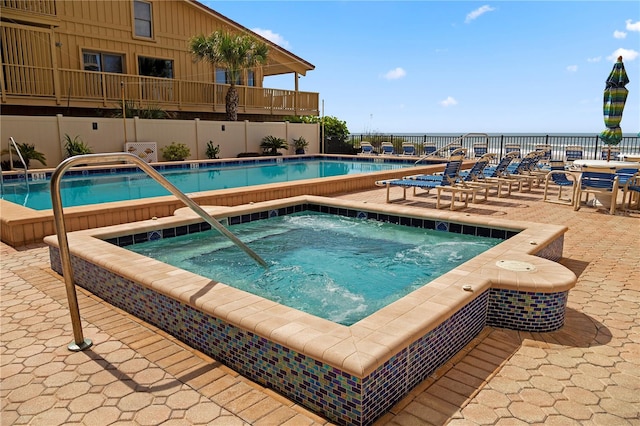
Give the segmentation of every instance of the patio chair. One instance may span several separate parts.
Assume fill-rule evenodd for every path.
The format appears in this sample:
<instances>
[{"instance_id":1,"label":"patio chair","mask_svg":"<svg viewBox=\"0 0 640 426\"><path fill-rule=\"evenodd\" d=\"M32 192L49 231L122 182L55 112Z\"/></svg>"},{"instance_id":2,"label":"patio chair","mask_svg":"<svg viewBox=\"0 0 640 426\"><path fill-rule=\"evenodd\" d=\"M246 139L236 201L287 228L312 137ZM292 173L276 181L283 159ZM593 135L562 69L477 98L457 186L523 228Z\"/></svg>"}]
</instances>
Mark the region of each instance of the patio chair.
<instances>
[{"instance_id":1,"label":"patio chair","mask_svg":"<svg viewBox=\"0 0 640 426\"><path fill-rule=\"evenodd\" d=\"M414 156L416 153L415 147L413 143L407 142L403 142L402 147L402 154L400 155L409 156Z\"/></svg>"},{"instance_id":2,"label":"patio chair","mask_svg":"<svg viewBox=\"0 0 640 426\"><path fill-rule=\"evenodd\" d=\"M576 174L566 170L564 161L555 160L550 162L551 171L548 172L545 178L543 201L561 204L573 205L575 200ZM550 185L554 185L558 186L558 191L557 200L548 200L548 192ZM562 192L564 187L571 187L572 191L572 195L570 200L562 199Z\"/></svg>"},{"instance_id":3,"label":"patio chair","mask_svg":"<svg viewBox=\"0 0 640 426\"><path fill-rule=\"evenodd\" d=\"M604 160L616 161L619 160L619 156L621 152L620 147L615 147L605 146L602 148L601 155L601 159Z\"/></svg>"},{"instance_id":4,"label":"patio chair","mask_svg":"<svg viewBox=\"0 0 640 426\"><path fill-rule=\"evenodd\" d=\"M626 210L630 210L635 201L635 210L640 209L640 175L635 175L634 177L630 178L627 182L623 191L622 203L622 207ZM628 201L626 200L628 195Z\"/></svg>"},{"instance_id":5,"label":"patio chair","mask_svg":"<svg viewBox=\"0 0 640 426\"><path fill-rule=\"evenodd\" d=\"M520 158L521 156L521 148L519 144L505 144L505 155L510 153L515 152L517 153L517 157L515 158Z\"/></svg>"},{"instance_id":6,"label":"patio chair","mask_svg":"<svg viewBox=\"0 0 640 426\"><path fill-rule=\"evenodd\" d=\"M618 188L622 193L622 205L624 208L625 201L628 194L630 203L634 191L633 186L637 185L636 179L640 178L640 174L639 167L633 167L631 168L625 168L617 169L615 173L618 177Z\"/></svg>"},{"instance_id":7,"label":"patio chair","mask_svg":"<svg viewBox=\"0 0 640 426\"><path fill-rule=\"evenodd\" d=\"M400 179L392 179L379 181L375 181L375 185L381 187L386 187L387 193L386 202L390 204L390 188L395 186L403 188L403 196L401 200L406 200L406 192L408 188L412 188L414 197L416 194L416 189L420 189L424 190L428 193L433 189L442 186L450 185L456 182L464 159L464 154L454 154L448 161L445 166L444 170L441 174L425 175L420 175L406 176Z\"/></svg>"},{"instance_id":8,"label":"patio chair","mask_svg":"<svg viewBox=\"0 0 640 426\"><path fill-rule=\"evenodd\" d=\"M586 195L585 202L588 202L588 194L594 194L595 198L592 205L596 206L601 205L609 209L610 214L615 214L617 198L619 176L616 173L615 168L599 168L583 166L577 185L576 186L575 195L574 210L579 210L582 206L582 194Z\"/></svg>"},{"instance_id":9,"label":"patio chair","mask_svg":"<svg viewBox=\"0 0 640 426\"><path fill-rule=\"evenodd\" d=\"M462 148L462 146L460 142L454 142L447 145L449 156L453 155L454 151L455 151Z\"/></svg>"},{"instance_id":10,"label":"patio chair","mask_svg":"<svg viewBox=\"0 0 640 426\"><path fill-rule=\"evenodd\" d=\"M573 163L573 161L583 159L583 148L582 146L574 145L570 145L565 147L565 161L569 163Z\"/></svg>"},{"instance_id":11,"label":"patio chair","mask_svg":"<svg viewBox=\"0 0 640 426\"><path fill-rule=\"evenodd\" d=\"M361 141L360 144L361 152L358 153L358 155L370 155L374 154L374 150L372 145L370 142L366 141Z\"/></svg>"},{"instance_id":12,"label":"patio chair","mask_svg":"<svg viewBox=\"0 0 640 426\"><path fill-rule=\"evenodd\" d=\"M478 159L482 157L484 155L488 153L488 144L486 143L474 143L473 147L474 153L474 157Z\"/></svg>"},{"instance_id":13,"label":"patio chair","mask_svg":"<svg viewBox=\"0 0 640 426\"><path fill-rule=\"evenodd\" d=\"M381 142L381 154L384 155L394 155L395 151L392 143L391 142L383 141L385 142Z\"/></svg>"}]
</instances>

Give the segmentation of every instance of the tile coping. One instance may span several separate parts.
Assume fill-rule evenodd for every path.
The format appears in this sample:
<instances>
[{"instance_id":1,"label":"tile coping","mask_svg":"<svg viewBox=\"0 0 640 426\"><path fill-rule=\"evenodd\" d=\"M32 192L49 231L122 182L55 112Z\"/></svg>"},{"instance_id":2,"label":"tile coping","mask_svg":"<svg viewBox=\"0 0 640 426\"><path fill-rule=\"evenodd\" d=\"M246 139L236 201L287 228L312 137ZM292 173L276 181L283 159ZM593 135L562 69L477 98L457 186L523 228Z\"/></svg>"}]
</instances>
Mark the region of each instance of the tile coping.
<instances>
[{"instance_id":1,"label":"tile coping","mask_svg":"<svg viewBox=\"0 0 640 426\"><path fill-rule=\"evenodd\" d=\"M71 255L90 261L167 296L304 354L319 359L357 377L365 377L409 344L421 337L490 288L527 292L552 293L568 291L577 281L575 274L557 262L534 255L565 234L566 226L470 216L463 213L425 210L395 205L384 205L314 196L298 196L234 207L202 206L218 220L234 215L250 213L308 203L418 218L425 218L519 231L517 234L388 306L350 326L341 325L279 304L129 251L103 240L121 235L150 231L178 225L199 223L203 220L194 213L179 209L174 216L73 232L68 234ZM47 236L44 241L50 246L58 247L57 236ZM530 270L519 270L523 263L530 266ZM500 267L505 263L517 266L513 268Z\"/></svg>"}]
</instances>

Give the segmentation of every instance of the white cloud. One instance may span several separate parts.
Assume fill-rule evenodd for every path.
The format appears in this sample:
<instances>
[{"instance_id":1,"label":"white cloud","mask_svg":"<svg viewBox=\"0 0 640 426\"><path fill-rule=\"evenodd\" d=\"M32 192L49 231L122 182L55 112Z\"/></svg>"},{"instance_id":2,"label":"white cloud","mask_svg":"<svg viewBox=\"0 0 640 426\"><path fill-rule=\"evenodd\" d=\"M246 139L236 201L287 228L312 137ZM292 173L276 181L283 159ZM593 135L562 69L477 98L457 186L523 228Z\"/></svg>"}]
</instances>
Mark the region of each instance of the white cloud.
<instances>
[{"instance_id":1,"label":"white cloud","mask_svg":"<svg viewBox=\"0 0 640 426\"><path fill-rule=\"evenodd\" d=\"M394 69L389 71L385 74L382 77L388 80L393 80L402 78L407 75L405 71L402 67L398 67Z\"/></svg>"},{"instance_id":2,"label":"white cloud","mask_svg":"<svg viewBox=\"0 0 640 426\"><path fill-rule=\"evenodd\" d=\"M640 33L640 21L633 23L630 19L625 21L626 25L626 29L629 31L639 31Z\"/></svg>"},{"instance_id":3,"label":"white cloud","mask_svg":"<svg viewBox=\"0 0 640 426\"><path fill-rule=\"evenodd\" d=\"M466 16L465 23L469 23L484 14L495 10L495 8L489 6L489 5L485 5L471 12Z\"/></svg>"},{"instance_id":4,"label":"white cloud","mask_svg":"<svg viewBox=\"0 0 640 426\"><path fill-rule=\"evenodd\" d=\"M569 65L571 66L567 66L566 70L569 72L573 72L571 73L577 72L578 68L578 66L576 65Z\"/></svg>"},{"instance_id":5,"label":"white cloud","mask_svg":"<svg viewBox=\"0 0 640 426\"><path fill-rule=\"evenodd\" d=\"M445 99L446 100L440 101L440 105L444 107L448 107L457 105L458 103L456 99L450 96Z\"/></svg>"},{"instance_id":6,"label":"white cloud","mask_svg":"<svg viewBox=\"0 0 640 426\"><path fill-rule=\"evenodd\" d=\"M597 56L599 57L587 58L587 62L591 63L600 62L602 58L601 56Z\"/></svg>"},{"instance_id":7,"label":"white cloud","mask_svg":"<svg viewBox=\"0 0 640 426\"><path fill-rule=\"evenodd\" d=\"M283 38L282 36L270 30L263 29L259 28L255 28L250 30L254 32L266 39L286 49L289 49L290 45L288 41Z\"/></svg>"},{"instance_id":8,"label":"white cloud","mask_svg":"<svg viewBox=\"0 0 640 426\"><path fill-rule=\"evenodd\" d=\"M616 30L613 34L613 37L617 39L622 39L626 38L627 34L626 32Z\"/></svg>"},{"instance_id":9,"label":"white cloud","mask_svg":"<svg viewBox=\"0 0 640 426\"><path fill-rule=\"evenodd\" d=\"M639 52L632 49L619 48L606 58L612 62L616 62L618 57L622 55L624 63L635 60L639 56Z\"/></svg>"}]
</instances>

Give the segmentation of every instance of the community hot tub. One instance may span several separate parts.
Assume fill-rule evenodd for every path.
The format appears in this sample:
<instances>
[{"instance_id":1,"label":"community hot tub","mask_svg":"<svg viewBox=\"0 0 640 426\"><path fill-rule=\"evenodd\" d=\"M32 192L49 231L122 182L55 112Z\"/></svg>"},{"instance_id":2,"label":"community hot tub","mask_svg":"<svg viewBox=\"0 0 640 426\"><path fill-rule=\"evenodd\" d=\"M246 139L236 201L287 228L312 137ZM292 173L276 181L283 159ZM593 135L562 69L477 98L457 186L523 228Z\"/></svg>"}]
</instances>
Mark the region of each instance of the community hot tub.
<instances>
[{"instance_id":1,"label":"community hot tub","mask_svg":"<svg viewBox=\"0 0 640 426\"><path fill-rule=\"evenodd\" d=\"M301 196L234 207L207 208L216 219L232 224L308 210L451 232L503 238L503 242L418 289L350 326L337 324L276 303L129 251L118 246L188 232L200 232L211 228L194 214L181 214L171 217L70 233L68 237L76 283L107 301L153 324L265 386L273 389L340 424L366 425L373 422L474 338L486 325L536 332L553 331L563 326L568 292L576 283L576 275L556 262L562 257L563 239L566 228L561 226L471 217L461 214L390 205L377 205L313 196ZM62 272L56 237L48 237L52 269Z\"/></svg>"}]
</instances>

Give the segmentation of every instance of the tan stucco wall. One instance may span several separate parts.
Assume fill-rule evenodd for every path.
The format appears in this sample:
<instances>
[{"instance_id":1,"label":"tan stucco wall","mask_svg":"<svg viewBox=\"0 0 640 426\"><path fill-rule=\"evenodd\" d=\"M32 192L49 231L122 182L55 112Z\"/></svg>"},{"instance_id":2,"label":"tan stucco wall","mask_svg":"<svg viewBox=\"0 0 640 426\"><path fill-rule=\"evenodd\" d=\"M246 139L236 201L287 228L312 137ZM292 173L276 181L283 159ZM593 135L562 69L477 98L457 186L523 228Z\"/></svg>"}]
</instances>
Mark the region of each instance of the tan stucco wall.
<instances>
[{"instance_id":1,"label":"tan stucco wall","mask_svg":"<svg viewBox=\"0 0 640 426\"><path fill-rule=\"evenodd\" d=\"M278 122L265 123L191 120L159 120L132 118L126 120L126 142L157 142L158 158L161 162L161 148L175 142L187 144L191 151L190 161L206 159L207 142L213 141L214 145L220 145L220 158L233 158L243 152L261 152L260 143L264 136L272 135L286 139L290 147L288 151L282 150L282 154L294 154L292 139L302 136L310 142L306 152L312 154L319 153L319 145L320 132L318 124L309 124ZM48 168L55 167L64 159L64 139L66 134L73 138L77 136L91 147L94 153L123 152L125 139L125 119L115 118L67 117L60 115L53 117L21 116L10 116L2 115L0 118L1 142L2 149L7 149L8 137L13 137L17 142L34 144L36 149L45 154ZM29 166L33 169L45 167L34 161Z\"/></svg>"}]
</instances>

